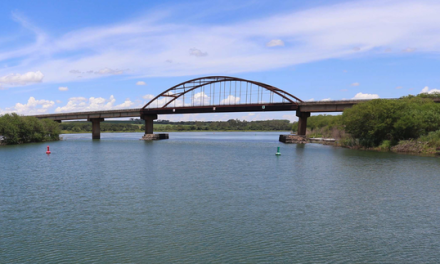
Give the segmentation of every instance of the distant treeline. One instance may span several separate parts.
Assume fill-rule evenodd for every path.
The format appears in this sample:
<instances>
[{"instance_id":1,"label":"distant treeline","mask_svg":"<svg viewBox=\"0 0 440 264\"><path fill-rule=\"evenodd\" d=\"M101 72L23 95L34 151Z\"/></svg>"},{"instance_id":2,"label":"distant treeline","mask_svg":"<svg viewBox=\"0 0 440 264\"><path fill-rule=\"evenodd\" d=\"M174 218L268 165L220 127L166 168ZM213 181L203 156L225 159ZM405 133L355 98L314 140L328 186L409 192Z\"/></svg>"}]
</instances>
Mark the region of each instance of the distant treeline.
<instances>
[{"instance_id":1,"label":"distant treeline","mask_svg":"<svg viewBox=\"0 0 440 264\"><path fill-rule=\"evenodd\" d=\"M243 121L231 119L227 121L216 121L200 122L196 121L186 122L172 122L168 121L162 122L154 122L154 131L160 132L183 131L261 131L289 131L293 125L287 120L278 120L256 121ZM145 130L145 125L139 124L138 120L133 120L129 121L119 121L101 122L101 132L141 132ZM77 121L75 122L64 122L60 124L60 129L67 132L90 132L92 129L91 122Z\"/></svg>"},{"instance_id":2,"label":"distant treeline","mask_svg":"<svg viewBox=\"0 0 440 264\"><path fill-rule=\"evenodd\" d=\"M227 121L194 122L171 122L167 125L155 125L155 131L196 131L200 130L219 131L288 131L291 129L292 125L289 120L277 120L255 121L241 121L237 119L231 119Z\"/></svg>"},{"instance_id":3,"label":"distant treeline","mask_svg":"<svg viewBox=\"0 0 440 264\"><path fill-rule=\"evenodd\" d=\"M6 144L16 144L36 142L50 141L55 140L59 140L60 129L58 123L52 120L46 119L41 120L33 117L20 116L14 113L10 114L6 114L0 117L0 139L1 143Z\"/></svg>"},{"instance_id":4,"label":"distant treeline","mask_svg":"<svg viewBox=\"0 0 440 264\"><path fill-rule=\"evenodd\" d=\"M125 124L120 122L116 123L113 123L109 122L101 122L100 127L102 132L139 132L145 130L145 126L137 125L130 122ZM64 122L58 125L62 131L77 132L92 132L92 126L91 122L81 121L74 121L72 122Z\"/></svg>"},{"instance_id":5,"label":"distant treeline","mask_svg":"<svg viewBox=\"0 0 440 264\"><path fill-rule=\"evenodd\" d=\"M425 152L434 153L436 148L440 148L440 103L435 103L432 99L440 98L440 94L422 94L415 96L411 95L403 97L398 100L384 99L377 99L355 105L351 108L344 111L342 115L333 116L331 115L321 115L309 117L307 123L307 136L322 137L330 137L339 138L342 145L353 146L358 146L368 148L393 149L409 152ZM297 130L298 124L295 122L292 127L293 131Z\"/></svg>"}]
</instances>

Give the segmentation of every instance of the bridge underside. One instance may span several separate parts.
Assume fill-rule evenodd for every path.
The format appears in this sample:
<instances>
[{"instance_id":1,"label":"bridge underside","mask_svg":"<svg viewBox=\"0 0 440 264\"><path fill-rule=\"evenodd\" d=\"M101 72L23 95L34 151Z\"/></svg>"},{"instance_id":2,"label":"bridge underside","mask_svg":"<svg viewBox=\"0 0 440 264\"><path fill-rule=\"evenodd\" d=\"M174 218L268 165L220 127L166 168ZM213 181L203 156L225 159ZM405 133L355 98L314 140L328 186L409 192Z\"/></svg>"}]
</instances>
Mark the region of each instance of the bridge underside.
<instances>
[{"instance_id":1,"label":"bridge underside","mask_svg":"<svg viewBox=\"0 0 440 264\"><path fill-rule=\"evenodd\" d=\"M269 104L261 105L263 104L233 105L204 106L179 107L171 108L149 108L141 109L141 115L175 114L208 113L214 113L221 112L219 113L232 112L249 112L272 111L288 111L297 110L299 106L292 104L284 104L277 103L273 104Z\"/></svg>"}]
</instances>

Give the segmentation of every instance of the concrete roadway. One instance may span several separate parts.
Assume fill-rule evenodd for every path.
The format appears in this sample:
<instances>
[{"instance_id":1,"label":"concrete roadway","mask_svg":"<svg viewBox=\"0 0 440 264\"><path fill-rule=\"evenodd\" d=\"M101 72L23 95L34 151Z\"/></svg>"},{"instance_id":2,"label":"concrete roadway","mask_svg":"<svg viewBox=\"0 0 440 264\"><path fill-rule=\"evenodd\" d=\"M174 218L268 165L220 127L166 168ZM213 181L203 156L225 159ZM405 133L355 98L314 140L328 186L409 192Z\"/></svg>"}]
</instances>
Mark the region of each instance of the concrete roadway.
<instances>
[{"instance_id":1,"label":"concrete roadway","mask_svg":"<svg viewBox=\"0 0 440 264\"><path fill-rule=\"evenodd\" d=\"M298 107L290 108L280 108L276 110L274 109L260 108L261 105L248 112L269 111L293 111L298 110L301 112L317 113L318 112L341 112L345 109L349 108L356 104L371 100L369 99L365 100L346 100L324 101L316 101L299 103ZM118 118L141 117L141 108L136 108L134 109L112 110L107 110L84 112L62 113L58 113L39 115L33 115L38 118L49 118L57 121L66 120L97 119L95 118ZM157 109L151 109L153 114L179 114L192 113L196 112L194 108L189 107L183 108L175 107L177 108ZM201 111L205 113L232 112L236 111L219 111L221 106L216 106L216 109L209 112L205 111ZM440 99L436 101L440 103ZM149 112L147 108L145 112ZM185 109L193 109L190 111Z\"/></svg>"}]
</instances>

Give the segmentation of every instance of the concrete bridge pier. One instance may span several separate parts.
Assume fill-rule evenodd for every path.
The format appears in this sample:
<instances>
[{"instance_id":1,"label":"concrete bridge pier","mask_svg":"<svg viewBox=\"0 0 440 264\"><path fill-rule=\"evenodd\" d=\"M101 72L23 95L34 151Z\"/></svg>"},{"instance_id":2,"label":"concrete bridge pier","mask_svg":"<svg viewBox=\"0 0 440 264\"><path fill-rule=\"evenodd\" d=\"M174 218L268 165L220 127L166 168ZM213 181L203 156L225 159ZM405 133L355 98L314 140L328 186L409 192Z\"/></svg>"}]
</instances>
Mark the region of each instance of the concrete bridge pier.
<instances>
[{"instance_id":1,"label":"concrete bridge pier","mask_svg":"<svg viewBox=\"0 0 440 264\"><path fill-rule=\"evenodd\" d=\"M90 122L92 122L92 139L100 139L100 122L104 121L104 118L91 118L87 120Z\"/></svg>"},{"instance_id":2,"label":"concrete bridge pier","mask_svg":"<svg viewBox=\"0 0 440 264\"><path fill-rule=\"evenodd\" d=\"M299 118L298 123L298 128L297 135L305 136L306 134L307 122L307 118L310 117L311 113L309 112L302 112L299 110L296 111L296 116Z\"/></svg>"},{"instance_id":3,"label":"concrete bridge pier","mask_svg":"<svg viewBox=\"0 0 440 264\"><path fill-rule=\"evenodd\" d=\"M154 115L144 115L141 117L145 122L145 134L153 134L153 121L157 119L157 114L152 114Z\"/></svg>"},{"instance_id":4,"label":"concrete bridge pier","mask_svg":"<svg viewBox=\"0 0 440 264\"><path fill-rule=\"evenodd\" d=\"M153 140L168 139L170 135L166 134L154 134L153 131L153 121L157 119L157 114L152 114L150 115L142 115L141 118L142 119L145 121L145 133L141 140Z\"/></svg>"}]
</instances>

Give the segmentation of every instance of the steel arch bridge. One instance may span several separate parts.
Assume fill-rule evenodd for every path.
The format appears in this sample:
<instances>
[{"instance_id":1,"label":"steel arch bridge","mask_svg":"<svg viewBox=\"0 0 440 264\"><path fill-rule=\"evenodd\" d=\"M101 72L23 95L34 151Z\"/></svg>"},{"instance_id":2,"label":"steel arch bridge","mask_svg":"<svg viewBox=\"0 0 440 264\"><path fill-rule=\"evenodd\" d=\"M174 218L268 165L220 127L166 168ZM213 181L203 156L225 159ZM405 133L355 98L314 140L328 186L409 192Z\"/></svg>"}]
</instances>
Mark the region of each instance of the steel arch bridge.
<instances>
[{"instance_id":1,"label":"steel arch bridge","mask_svg":"<svg viewBox=\"0 0 440 264\"><path fill-rule=\"evenodd\" d=\"M298 104L304 101L285 91L270 85L263 83L234 77L222 76L208 76L185 81L170 88L153 98L141 109L141 115L164 114L202 113L225 112L243 112L266 111L281 111L298 110Z\"/></svg>"}]
</instances>

